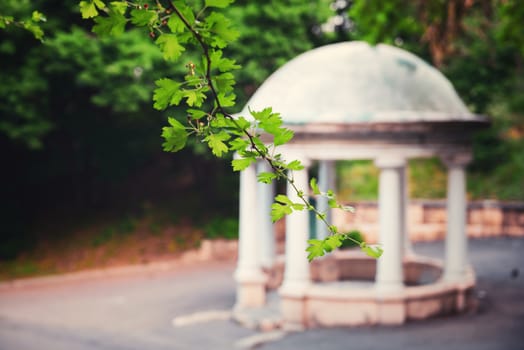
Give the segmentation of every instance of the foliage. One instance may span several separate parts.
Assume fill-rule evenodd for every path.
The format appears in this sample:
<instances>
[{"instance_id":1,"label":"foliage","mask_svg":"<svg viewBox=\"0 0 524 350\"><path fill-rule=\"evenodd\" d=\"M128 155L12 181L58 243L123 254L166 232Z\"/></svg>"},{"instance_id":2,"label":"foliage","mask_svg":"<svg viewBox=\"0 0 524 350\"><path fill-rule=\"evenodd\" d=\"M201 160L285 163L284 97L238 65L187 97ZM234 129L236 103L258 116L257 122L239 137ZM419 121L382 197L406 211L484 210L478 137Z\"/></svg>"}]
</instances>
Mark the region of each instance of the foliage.
<instances>
[{"instance_id":1,"label":"foliage","mask_svg":"<svg viewBox=\"0 0 524 350\"><path fill-rule=\"evenodd\" d=\"M239 227L238 218L228 218L216 217L207 223L203 228L205 237L212 239L220 238L231 239L237 239Z\"/></svg>"},{"instance_id":2,"label":"foliage","mask_svg":"<svg viewBox=\"0 0 524 350\"><path fill-rule=\"evenodd\" d=\"M307 210L314 211L319 219L327 225L332 235L323 240L309 240L309 260L339 247L343 239L352 239L348 236L338 235L337 228L326 221L326 214L319 212L310 204L304 191L295 185L292 172L304 168L299 160L285 161L275 148L289 141L293 136L293 132L283 126L282 118L270 108L259 111L250 111L250 119L243 117L235 117L226 109L235 105L236 96L233 91L235 83L232 71L241 68L232 60L224 57L222 50L240 34L230 26L232 22L214 8L227 8L229 0L207 0L202 8L197 11L180 1L169 1L163 3L137 5L127 2L111 3L107 6L99 0L91 4L81 3L80 9L84 18L94 18L95 24L92 31L100 35L121 35L127 22L146 28L152 38L158 37L155 42L161 50L166 61L176 61L188 47L194 47L202 52L201 60L187 63L187 72L182 82L166 78L157 80L154 94L155 108L162 110L185 103L187 120L184 124L174 118L169 118L169 126L163 127L164 151L176 152L183 149L190 135L194 135L207 144L212 153L218 158L231 151L235 151L240 157L232 161L233 170L241 171L260 159L269 163L274 175L264 174L258 180L265 182L277 179L285 179L296 193L300 202L292 202L286 195L278 195L272 207L271 218L275 221L294 211ZM321 193L313 179L310 186L316 196L326 196L330 207L351 210L338 204L332 191ZM380 257L381 249L368 246L365 242L360 242L361 250L373 257ZM259 136L263 132L271 137L272 143L263 143ZM105 12L106 16L99 16L96 8Z\"/></svg>"},{"instance_id":3,"label":"foliage","mask_svg":"<svg viewBox=\"0 0 524 350\"><path fill-rule=\"evenodd\" d=\"M366 161L347 161L337 162L337 174L338 184L337 188L339 196L345 200L357 201L364 200L375 200L378 195L378 169L374 166L372 161Z\"/></svg>"},{"instance_id":4,"label":"foliage","mask_svg":"<svg viewBox=\"0 0 524 350\"><path fill-rule=\"evenodd\" d=\"M356 27L351 34L352 38L374 43L383 42L395 44L418 54L431 61L446 74L470 109L475 113L487 115L492 118L492 127L478 135L474 143L474 159L470 168L468 189L474 198L485 197L523 200L522 181L524 177L523 156L521 150L524 146L524 96L519 93L524 87L524 8L518 0L440 1L415 0L408 3L397 0L390 0L378 2L357 0L348 12ZM427 172L433 165L427 165Z\"/></svg>"},{"instance_id":5,"label":"foliage","mask_svg":"<svg viewBox=\"0 0 524 350\"><path fill-rule=\"evenodd\" d=\"M34 10L29 18L22 20L18 20L13 16L0 14L0 29L5 29L13 26L22 28L33 34L34 38L39 40L43 40L44 32L40 26L40 22L46 22L46 17L41 12Z\"/></svg>"},{"instance_id":6,"label":"foliage","mask_svg":"<svg viewBox=\"0 0 524 350\"><path fill-rule=\"evenodd\" d=\"M309 1L297 0L275 0L261 1L237 0L234 5L225 9L225 13L232 21L240 34L238 40L230 44L226 49L230 57L234 57L238 62L242 62L243 68L234 73L239 89L235 90L238 95L238 105L242 106L244 101L254 93L257 87L261 83L278 68L299 54L315 47L322 43L323 38L314 35L312 28L320 23L324 22L332 13L329 7L332 0L313 0Z\"/></svg>"},{"instance_id":7,"label":"foliage","mask_svg":"<svg viewBox=\"0 0 524 350\"><path fill-rule=\"evenodd\" d=\"M58 224L52 236L65 236L69 225L82 226L84 222L110 213L115 216L122 215L148 201L170 208L183 196L186 205L177 208L181 215L196 220L202 214L236 216L238 178L230 175L227 165L228 156L220 160L208 156L207 144L188 137L185 149L172 156L162 155L158 133L165 119L165 114L151 109L150 102L156 80L168 76L181 81L188 70L184 65L199 58L193 52L185 51L183 65L166 64L152 37L127 25L125 32L117 37L102 37L93 35L79 14L78 1L9 0L4 2L0 13L23 19L29 17L35 9L47 15L48 20L40 25L46 34L44 43L37 42L30 33L13 27L0 31L0 73L5 83L0 86L0 141L6 165L0 175L4 215L0 258L10 258L29 248L41 233L40 226ZM223 10L232 21L240 24L241 38L224 50L248 65L241 70L232 71L239 83L237 105L243 105L248 95L268 74L293 56L313 46L309 25L322 13L330 12L325 1L317 1L306 6L290 6L291 2L277 1L271 4L264 2L246 2ZM260 32L275 45L268 49L269 41L249 50L244 43L259 41ZM186 120L184 110L170 107L170 115L183 124ZM279 25L265 26L272 6L276 8L271 20ZM244 17L244 8L252 13ZM288 40L291 32L297 40Z\"/></svg>"},{"instance_id":8,"label":"foliage","mask_svg":"<svg viewBox=\"0 0 524 350\"><path fill-rule=\"evenodd\" d=\"M446 198L447 188L447 171L439 158L426 158L424 159L411 159L409 162L409 185L408 189L410 198L431 199ZM428 184L428 179L431 182Z\"/></svg>"},{"instance_id":9,"label":"foliage","mask_svg":"<svg viewBox=\"0 0 524 350\"><path fill-rule=\"evenodd\" d=\"M355 24L355 29L350 33L352 38L365 41L373 44L384 43L392 45L405 45L407 50L411 51L419 55L423 54L421 47L418 43L421 33L425 28L416 16L418 7L417 1L390 0L381 2L356 0L349 10L349 16Z\"/></svg>"},{"instance_id":10,"label":"foliage","mask_svg":"<svg viewBox=\"0 0 524 350\"><path fill-rule=\"evenodd\" d=\"M79 1L5 0L0 13L25 22L34 10L46 14L47 22L38 22L46 34L44 43L35 40L33 34L11 25L0 32L1 75L4 83L0 87L0 140L6 165L1 175L4 219L2 256L11 256L34 239L28 232L38 232L32 225L38 217L73 220L93 211L104 212L116 206L142 202L159 193L164 202L173 201L173 183L181 184L175 191L176 197L183 196L187 201L187 215L199 217L199 206L206 212L217 210L227 216L235 216L237 179L228 175L224 162L207 156L207 143L189 137L184 150L169 158L159 154L158 132L168 115L183 124L187 121L185 109L170 106L168 112L151 111L150 99L157 80L167 77L182 83L191 66L186 64L199 62L200 56L187 47L178 65L165 63L162 52L157 49L158 31L153 39L127 20L124 32L117 37L94 36L79 14ZM441 67L473 111L494 117L493 129L479 136L475 146L475 159L469 174L468 190L474 197L483 196L522 200L523 157L522 130L522 94L514 93L522 89L522 38L523 8L517 1L477 0L457 20L459 30L449 39L443 40L447 46ZM304 51L332 40L312 32L311 27L326 20L333 13L329 8L330 0L277 0L261 2L238 0L234 6L217 9L232 21L240 34L239 38L221 50L223 57L234 57L244 68L231 71L236 81L237 105L242 105L267 76L286 61ZM347 35L351 39L393 43L435 62L427 32L430 27L448 28L444 23L448 4L466 1L417 0L408 3L395 0L377 2L356 0L349 11L354 27ZM95 2L85 0L84 6L95 8L99 15L106 15ZM169 21L159 28L171 27L176 31L181 22ZM192 196L181 194L182 184L189 184ZM122 11L127 3L115 1L115 11ZM193 112L195 120L206 122L206 115ZM152 15L148 12L135 12L135 21L140 21L140 14ZM238 168L245 167L249 159L237 163ZM191 1L196 8L205 2ZM372 180L366 191L372 193Z\"/></svg>"},{"instance_id":11,"label":"foliage","mask_svg":"<svg viewBox=\"0 0 524 350\"><path fill-rule=\"evenodd\" d=\"M344 240L341 245L339 249L347 249L357 247L360 245L356 242L360 242L364 241L364 237L360 231L358 230L352 230L349 232L345 234L349 236L353 239L349 240Z\"/></svg>"}]
</instances>

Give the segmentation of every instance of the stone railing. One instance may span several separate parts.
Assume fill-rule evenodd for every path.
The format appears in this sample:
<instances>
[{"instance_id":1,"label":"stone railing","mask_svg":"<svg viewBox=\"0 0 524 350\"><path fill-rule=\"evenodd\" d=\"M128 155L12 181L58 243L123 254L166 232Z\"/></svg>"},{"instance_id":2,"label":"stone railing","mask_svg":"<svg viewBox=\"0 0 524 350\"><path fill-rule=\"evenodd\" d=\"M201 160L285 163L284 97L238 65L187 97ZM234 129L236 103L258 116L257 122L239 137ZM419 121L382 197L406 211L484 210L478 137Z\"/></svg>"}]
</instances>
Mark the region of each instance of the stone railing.
<instances>
[{"instance_id":1,"label":"stone railing","mask_svg":"<svg viewBox=\"0 0 524 350\"><path fill-rule=\"evenodd\" d=\"M518 236L524 236L524 202L503 202L488 200L484 201L473 201L468 203L467 218L467 232L469 237ZM413 200L409 202L408 213L408 231L412 241L426 241L445 238L447 217L446 210L446 202L438 200ZM378 208L376 202L360 202L351 204L356 208L356 213L348 213L338 210L333 210L333 222L341 229L347 231L356 229L365 235L368 241L375 242L378 236Z\"/></svg>"}]
</instances>

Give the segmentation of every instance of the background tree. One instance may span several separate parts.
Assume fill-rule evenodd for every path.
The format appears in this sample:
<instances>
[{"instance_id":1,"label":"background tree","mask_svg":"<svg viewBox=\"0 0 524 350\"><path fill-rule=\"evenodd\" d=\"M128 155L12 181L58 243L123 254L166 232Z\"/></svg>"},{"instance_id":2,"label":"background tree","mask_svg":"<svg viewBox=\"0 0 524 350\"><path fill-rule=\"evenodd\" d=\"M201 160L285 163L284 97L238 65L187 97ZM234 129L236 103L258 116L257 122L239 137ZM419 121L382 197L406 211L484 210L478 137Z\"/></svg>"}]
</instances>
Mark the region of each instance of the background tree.
<instances>
[{"instance_id":1,"label":"background tree","mask_svg":"<svg viewBox=\"0 0 524 350\"><path fill-rule=\"evenodd\" d=\"M485 0L409 1L389 0L379 2L355 1L348 13L356 28L351 34L352 39L363 40L373 43L385 42L396 45L418 54L438 67L451 80L461 97L473 112L490 116L494 127L478 135L474 147L474 161L470 168L468 191L473 198L524 199L524 153L520 151L524 146L524 98L520 92L524 86L523 56L524 38L524 7L517 0Z\"/></svg>"},{"instance_id":2,"label":"background tree","mask_svg":"<svg viewBox=\"0 0 524 350\"><path fill-rule=\"evenodd\" d=\"M203 144L194 141L183 153L172 155L162 153L160 134L166 116L150 107L155 80L166 75L183 76L186 71L183 65L166 65L150 37L135 30L127 31L118 38L97 38L91 31L89 23L81 19L77 1L9 1L2 9L2 13L24 19L35 10L45 13L49 20L41 25L46 34L44 44L34 39L31 33L12 27L0 32L0 58L4 63L0 69L3 83L0 89L0 139L5 167L2 175L3 221L0 257L11 257L42 234L49 235L49 231L67 235L69 226L109 213L118 216L130 211L140 211L146 201L163 208L177 206L178 198L186 200L190 192L192 200L177 209L183 215L193 216L201 222L216 215L236 216L237 178L231 175L228 164L209 156ZM275 1L271 3L240 2L227 14L238 24L242 35L237 45L229 50L247 64L238 77L241 94L237 105L242 106L246 98L267 75L290 58L312 47L310 25L323 13L319 10L326 1L311 2L306 6L300 1ZM42 233L42 228L49 225L54 227ZM248 42L259 42L250 49ZM326 7L326 17L331 11ZM295 40L288 40L291 33Z\"/></svg>"},{"instance_id":3,"label":"background tree","mask_svg":"<svg viewBox=\"0 0 524 350\"><path fill-rule=\"evenodd\" d=\"M86 220L103 216L121 216L131 211L141 211L145 203L153 202L154 206L166 208L182 197L194 202L176 209L180 214L202 221L217 215L236 217L236 178L231 176L228 164L209 157L204 146L196 141L184 152L174 155L162 154L160 132L166 116L150 107L155 80L166 75L184 75L186 69L165 65L149 37L135 31L127 31L117 39L101 39L92 34L88 24L81 19L77 1L7 0L0 10L0 19L8 16L27 21L35 10L46 15L48 22L38 22L46 34L44 44L36 39L33 32L10 26L0 31L0 78L0 142L4 167L1 173L2 219L0 257L12 257L44 231L66 234ZM523 84L524 10L517 0L504 0L353 1L348 11L350 22L349 31L323 32L319 28L335 15L330 0L303 1L295 0L256 2L239 0L225 13L236 25L242 36L228 48L227 55L242 63L243 69L236 73L238 92L237 105L239 109L266 77L289 59L316 46L346 39L388 43L412 51L439 66L452 81L462 97L474 112L493 116L495 127L478 138L469 191L474 197L524 198L523 110Z\"/></svg>"}]
</instances>

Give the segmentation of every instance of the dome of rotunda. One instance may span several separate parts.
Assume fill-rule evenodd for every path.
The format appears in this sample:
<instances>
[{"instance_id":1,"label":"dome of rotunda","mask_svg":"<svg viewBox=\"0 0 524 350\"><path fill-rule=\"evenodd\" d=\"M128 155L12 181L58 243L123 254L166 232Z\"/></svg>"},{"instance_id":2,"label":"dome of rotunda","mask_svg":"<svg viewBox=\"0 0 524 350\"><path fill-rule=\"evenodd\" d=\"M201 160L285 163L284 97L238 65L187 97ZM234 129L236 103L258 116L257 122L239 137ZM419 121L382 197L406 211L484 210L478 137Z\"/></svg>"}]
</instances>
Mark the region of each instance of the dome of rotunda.
<instances>
[{"instance_id":1,"label":"dome of rotunda","mask_svg":"<svg viewBox=\"0 0 524 350\"><path fill-rule=\"evenodd\" d=\"M286 124L334 123L339 124L426 122L479 121L484 119L469 112L446 77L436 69L418 57L404 50L384 44L372 46L364 42L353 41L328 45L303 53L290 61L275 72L263 83L246 105L241 114L248 115L248 108L259 110L268 107L281 114Z\"/></svg>"}]
</instances>

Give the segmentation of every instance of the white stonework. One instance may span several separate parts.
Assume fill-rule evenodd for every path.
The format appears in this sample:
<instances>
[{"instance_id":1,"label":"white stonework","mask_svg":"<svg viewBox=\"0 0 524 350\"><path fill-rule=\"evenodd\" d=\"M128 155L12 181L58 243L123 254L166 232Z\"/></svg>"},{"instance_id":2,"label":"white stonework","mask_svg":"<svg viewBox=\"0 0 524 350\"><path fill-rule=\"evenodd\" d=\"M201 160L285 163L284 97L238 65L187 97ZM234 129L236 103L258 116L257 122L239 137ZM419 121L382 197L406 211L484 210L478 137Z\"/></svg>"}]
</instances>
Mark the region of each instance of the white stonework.
<instances>
[{"instance_id":1,"label":"white stonework","mask_svg":"<svg viewBox=\"0 0 524 350\"><path fill-rule=\"evenodd\" d=\"M295 211L286 218L285 264L275 263L269 275L274 286L276 277L284 275L280 290L280 310L284 328L293 329L322 326L369 324L400 324L409 319L416 319L463 310L468 301L468 291L476 284L473 272L467 265L465 223L465 163L460 160L471 155L472 132L486 125L487 118L470 113L449 82L440 72L412 54L398 48L380 44L373 46L360 42L345 42L321 47L300 55L276 71L251 98L241 114L249 116L248 109L257 110L270 106L283 116L284 125L294 132L294 139L277 149L286 161L298 159L306 163L306 169L293 172L293 185L288 183L287 194L293 202L300 202L292 185L309 194L309 179L307 169L311 162L319 162L319 183L321 190L334 189L334 162L341 160L373 160L380 169L379 190L379 240L385 252L373 266L365 257L351 257L353 266L365 266L366 288L362 291L344 279L348 276L347 256L334 254L328 259L320 259L313 271L330 276L316 276L313 282L306 253L310 216L309 211ZM442 272L442 268L424 262L412 251L408 233L406 163L409 159L444 156L448 161L447 155L454 155L449 161L448 222L444 279L433 280L429 285L413 285L404 280L413 271ZM238 268L235 275L238 287L237 306L261 306L265 299L263 267L267 269L274 260L267 218L261 218L270 204L268 186L257 185L254 167L250 167L241 177L240 202L240 236ZM325 201L321 199L317 202L318 210L331 214ZM320 224L316 230L318 238L324 238L329 232Z\"/></svg>"},{"instance_id":2,"label":"white stonework","mask_svg":"<svg viewBox=\"0 0 524 350\"><path fill-rule=\"evenodd\" d=\"M403 281L402 260L404 245L403 235L402 232L404 223L403 216L404 215L402 186L404 168L406 164L405 159L399 157L395 158L379 158L375 161L375 165L380 169L379 186L379 241L384 251L383 255L377 262L376 288L386 293L396 292L403 288Z\"/></svg>"},{"instance_id":3,"label":"white stonework","mask_svg":"<svg viewBox=\"0 0 524 350\"><path fill-rule=\"evenodd\" d=\"M318 164L318 186L321 192L325 192L328 190L336 191L335 184L335 161L329 160L321 160ZM318 204L316 206L318 211L326 214L326 220L330 225L332 222L332 213L331 209L328 204L328 200L326 196L321 196L316 199ZM319 239L323 239L327 237L329 233L328 227L322 221L317 219L316 224L316 237Z\"/></svg>"},{"instance_id":4,"label":"white stonework","mask_svg":"<svg viewBox=\"0 0 524 350\"><path fill-rule=\"evenodd\" d=\"M449 281L461 281L464 277L467 265L467 245L466 222L466 191L465 168L471 158L467 155L462 157L455 155L452 157L444 157L443 159L448 168L447 210L447 228L444 278Z\"/></svg>"},{"instance_id":5,"label":"white stonework","mask_svg":"<svg viewBox=\"0 0 524 350\"><path fill-rule=\"evenodd\" d=\"M236 307L256 307L264 305L265 301L265 283L266 279L260 267L258 249L259 249L257 223L257 200L256 196L257 182L255 165L251 165L240 173L240 188L239 249L237 267L235 274L235 279L237 283L237 298Z\"/></svg>"},{"instance_id":6,"label":"white stonework","mask_svg":"<svg viewBox=\"0 0 524 350\"><path fill-rule=\"evenodd\" d=\"M274 198L274 183L267 184L258 181L257 188L257 218L256 216L258 233L257 234L260 242L260 246L258 251L260 264L264 269L268 269L273 266L275 259L275 241L273 224L271 220L271 208ZM267 161L259 161L257 164L257 174L264 172L273 172Z\"/></svg>"}]
</instances>

